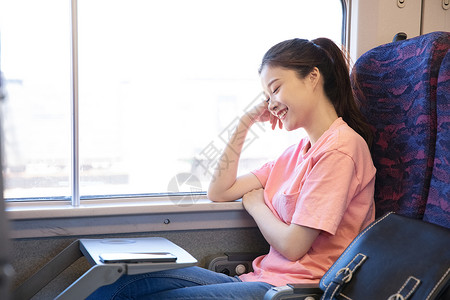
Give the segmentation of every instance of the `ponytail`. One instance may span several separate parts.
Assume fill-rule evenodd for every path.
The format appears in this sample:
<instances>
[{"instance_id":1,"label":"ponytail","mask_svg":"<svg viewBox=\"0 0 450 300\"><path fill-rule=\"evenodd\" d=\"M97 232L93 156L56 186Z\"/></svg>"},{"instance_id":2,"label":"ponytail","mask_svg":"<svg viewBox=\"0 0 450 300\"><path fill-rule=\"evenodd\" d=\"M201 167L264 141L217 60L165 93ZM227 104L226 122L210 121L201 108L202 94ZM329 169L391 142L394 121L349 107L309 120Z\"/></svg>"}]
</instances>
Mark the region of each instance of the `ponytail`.
<instances>
[{"instance_id":1,"label":"ponytail","mask_svg":"<svg viewBox=\"0 0 450 300\"><path fill-rule=\"evenodd\" d=\"M326 94L333 104L338 115L353 129L364 138L370 149L373 138L373 135L371 130L359 108L360 105L354 96L350 81L349 72L349 63L343 53L335 43L329 39L325 38L319 38L312 41L315 45L324 50L331 61L331 68L322 68L318 67L324 76L325 80L324 89Z\"/></svg>"},{"instance_id":2,"label":"ponytail","mask_svg":"<svg viewBox=\"0 0 450 300\"><path fill-rule=\"evenodd\" d=\"M267 65L282 67L296 71L300 78L304 78L312 71L314 67L318 68L324 79L324 90L334 107L338 116L342 118L349 126L362 136L370 148L373 140L373 134L365 118L359 110L359 103L356 102L350 82L348 62L344 55L337 45L329 39L325 38L320 38L310 41L302 39L293 39L282 42L272 47L264 56L259 71L261 73L263 67Z\"/></svg>"}]
</instances>

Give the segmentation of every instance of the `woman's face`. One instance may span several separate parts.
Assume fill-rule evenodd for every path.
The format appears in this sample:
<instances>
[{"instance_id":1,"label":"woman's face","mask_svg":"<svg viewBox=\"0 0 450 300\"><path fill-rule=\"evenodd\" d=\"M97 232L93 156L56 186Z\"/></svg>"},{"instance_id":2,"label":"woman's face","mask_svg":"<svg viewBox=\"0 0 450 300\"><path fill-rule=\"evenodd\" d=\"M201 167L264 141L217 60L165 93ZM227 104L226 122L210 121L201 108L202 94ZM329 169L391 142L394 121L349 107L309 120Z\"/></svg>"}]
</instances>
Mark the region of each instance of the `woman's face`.
<instances>
[{"instance_id":1,"label":"woman's face","mask_svg":"<svg viewBox=\"0 0 450 300\"><path fill-rule=\"evenodd\" d=\"M315 106L314 95L314 88L308 74L304 79L300 79L296 72L292 70L279 67L264 66L261 72L261 80L263 88L267 98L270 99L268 108L270 112L280 120L287 131L308 127L309 124L312 124Z\"/></svg>"}]
</instances>

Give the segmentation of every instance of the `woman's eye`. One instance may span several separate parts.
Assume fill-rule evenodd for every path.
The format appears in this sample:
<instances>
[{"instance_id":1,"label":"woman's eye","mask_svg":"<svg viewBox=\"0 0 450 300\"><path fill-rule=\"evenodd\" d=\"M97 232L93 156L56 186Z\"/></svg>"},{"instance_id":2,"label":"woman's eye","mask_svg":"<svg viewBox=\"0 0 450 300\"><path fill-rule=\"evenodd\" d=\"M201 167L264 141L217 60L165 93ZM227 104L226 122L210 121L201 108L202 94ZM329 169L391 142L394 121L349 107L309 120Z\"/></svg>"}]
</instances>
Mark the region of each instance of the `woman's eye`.
<instances>
[{"instance_id":1,"label":"woman's eye","mask_svg":"<svg viewBox=\"0 0 450 300\"><path fill-rule=\"evenodd\" d=\"M279 89L279 88L278 86L275 90L274 88L273 94L276 93Z\"/></svg>"}]
</instances>

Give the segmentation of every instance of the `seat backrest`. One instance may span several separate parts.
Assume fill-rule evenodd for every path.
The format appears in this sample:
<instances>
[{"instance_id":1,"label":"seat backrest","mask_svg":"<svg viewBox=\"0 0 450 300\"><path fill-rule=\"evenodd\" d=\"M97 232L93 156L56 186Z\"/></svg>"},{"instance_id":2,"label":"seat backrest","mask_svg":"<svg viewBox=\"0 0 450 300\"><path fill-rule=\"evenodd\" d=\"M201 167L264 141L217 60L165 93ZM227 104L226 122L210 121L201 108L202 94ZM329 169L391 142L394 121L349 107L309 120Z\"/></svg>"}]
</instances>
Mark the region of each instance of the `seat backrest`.
<instances>
[{"instance_id":1,"label":"seat backrest","mask_svg":"<svg viewBox=\"0 0 450 300\"><path fill-rule=\"evenodd\" d=\"M419 219L423 219L426 207L434 164L436 140L436 100L437 80L442 61L450 46L450 33L436 32L403 41L382 45L367 52L358 59L352 71L352 82L356 97L361 103L361 110L374 130L374 140L371 151L377 173L375 188L376 213L378 217L389 211L393 211L401 215Z\"/></svg>"},{"instance_id":2,"label":"seat backrest","mask_svg":"<svg viewBox=\"0 0 450 300\"><path fill-rule=\"evenodd\" d=\"M437 126L436 147L435 156L430 187L429 194L424 216L424 220L433 223L442 225L450 229L450 132L450 49L443 60L441 66L438 77L437 86Z\"/></svg>"}]
</instances>

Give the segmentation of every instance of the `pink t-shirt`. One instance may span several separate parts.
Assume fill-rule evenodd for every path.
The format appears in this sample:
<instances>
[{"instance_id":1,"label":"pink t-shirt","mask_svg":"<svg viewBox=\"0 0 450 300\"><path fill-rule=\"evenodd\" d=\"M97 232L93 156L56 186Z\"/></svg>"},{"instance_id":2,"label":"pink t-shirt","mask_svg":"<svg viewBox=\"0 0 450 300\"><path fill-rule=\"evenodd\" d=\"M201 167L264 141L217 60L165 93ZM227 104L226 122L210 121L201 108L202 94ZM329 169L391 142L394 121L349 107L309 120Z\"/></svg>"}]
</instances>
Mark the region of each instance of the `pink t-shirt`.
<instances>
[{"instance_id":1,"label":"pink t-shirt","mask_svg":"<svg viewBox=\"0 0 450 300\"><path fill-rule=\"evenodd\" d=\"M254 172L264 188L265 202L277 218L288 224L292 223L322 230L307 253L297 261L290 261L271 246L268 254L256 258L253 263L254 272L239 276L242 281L263 281L277 286L289 283L317 283L324 274L361 230L374 220L374 187L376 171L366 142L339 117L311 148L308 138L301 140L299 144L289 148L276 160L266 164Z\"/></svg>"}]
</instances>

